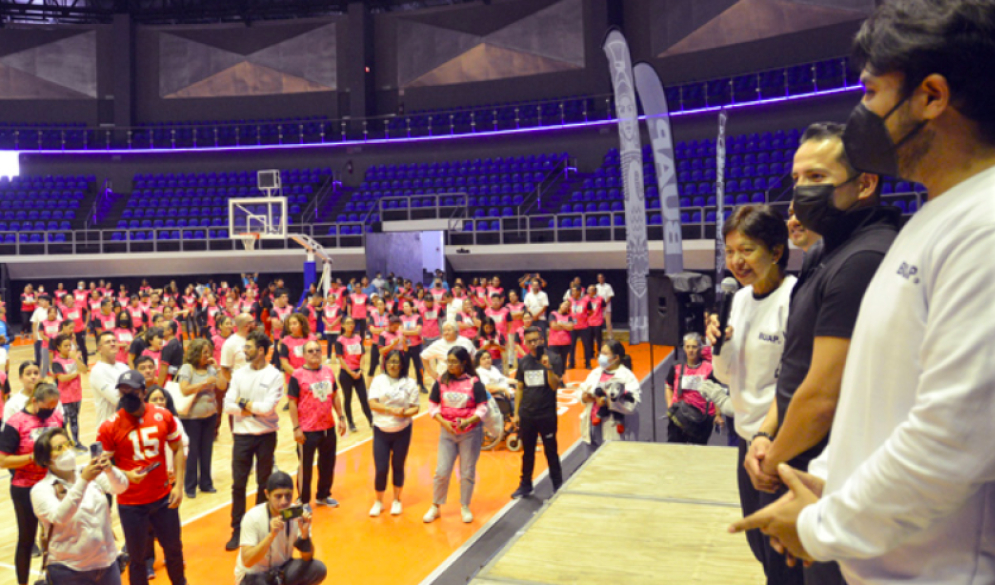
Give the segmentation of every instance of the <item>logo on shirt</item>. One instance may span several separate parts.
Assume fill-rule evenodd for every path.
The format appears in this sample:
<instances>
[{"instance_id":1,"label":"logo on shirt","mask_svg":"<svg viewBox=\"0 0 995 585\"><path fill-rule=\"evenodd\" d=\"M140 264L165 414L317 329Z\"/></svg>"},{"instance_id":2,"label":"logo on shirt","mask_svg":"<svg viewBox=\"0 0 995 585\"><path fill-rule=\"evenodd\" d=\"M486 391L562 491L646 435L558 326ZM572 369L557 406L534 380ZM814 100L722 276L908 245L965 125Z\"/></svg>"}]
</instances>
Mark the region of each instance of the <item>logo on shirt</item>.
<instances>
[{"instance_id":1,"label":"logo on shirt","mask_svg":"<svg viewBox=\"0 0 995 585\"><path fill-rule=\"evenodd\" d=\"M901 276L907 280L911 280L913 284L919 284L920 280L916 275L918 274L918 267L909 264L905 262L903 262L898 269L897 274Z\"/></svg>"},{"instance_id":2,"label":"logo on shirt","mask_svg":"<svg viewBox=\"0 0 995 585\"><path fill-rule=\"evenodd\" d=\"M524 377L525 385L531 387L543 386L545 383L545 370L533 370L531 371L524 371Z\"/></svg>"},{"instance_id":3,"label":"logo on shirt","mask_svg":"<svg viewBox=\"0 0 995 585\"><path fill-rule=\"evenodd\" d=\"M320 381L311 384L309 388L312 393L317 400L322 403L326 402L331 393L332 387L331 383L328 381Z\"/></svg>"},{"instance_id":4,"label":"logo on shirt","mask_svg":"<svg viewBox=\"0 0 995 585\"><path fill-rule=\"evenodd\" d=\"M761 332L759 334L759 339L762 341L777 344L781 344L781 339L779 335L775 334L768 334Z\"/></svg>"}]
</instances>

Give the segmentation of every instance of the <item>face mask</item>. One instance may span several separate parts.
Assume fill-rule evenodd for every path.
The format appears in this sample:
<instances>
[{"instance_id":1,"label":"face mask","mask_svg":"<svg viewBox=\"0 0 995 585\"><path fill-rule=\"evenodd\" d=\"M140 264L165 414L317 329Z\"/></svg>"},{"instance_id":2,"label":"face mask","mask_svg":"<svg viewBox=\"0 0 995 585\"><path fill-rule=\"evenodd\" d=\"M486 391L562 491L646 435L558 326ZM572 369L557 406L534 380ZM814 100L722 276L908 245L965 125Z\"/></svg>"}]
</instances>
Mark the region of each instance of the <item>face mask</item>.
<instances>
[{"instance_id":1,"label":"face mask","mask_svg":"<svg viewBox=\"0 0 995 585\"><path fill-rule=\"evenodd\" d=\"M610 357L603 355L599 355L598 362L599 365L603 370L608 368L610 364Z\"/></svg>"},{"instance_id":2,"label":"face mask","mask_svg":"<svg viewBox=\"0 0 995 585\"><path fill-rule=\"evenodd\" d=\"M840 210L833 205L833 195L837 189L855 180L860 175L855 175L838 185L828 184L796 185L793 190L793 203L795 215L798 220L804 227L821 235L832 234L835 227L848 210Z\"/></svg>"},{"instance_id":3,"label":"face mask","mask_svg":"<svg viewBox=\"0 0 995 585\"><path fill-rule=\"evenodd\" d=\"M121 407L130 414L136 414L141 410L143 403L141 399L134 394L124 394L121 398Z\"/></svg>"},{"instance_id":4,"label":"face mask","mask_svg":"<svg viewBox=\"0 0 995 585\"><path fill-rule=\"evenodd\" d=\"M904 98L883 117L867 109L863 103L859 103L851 113L842 136L842 140L847 157L853 167L862 172L889 176L899 178L900 174L898 162L897 151L901 146L917 134L926 125L925 121L920 123L896 144L887 130L885 122L895 111L911 97L911 95Z\"/></svg>"},{"instance_id":5,"label":"face mask","mask_svg":"<svg viewBox=\"0 0 995 585\"><path fill-rule=\"evenodd\" d=\"M54 409L50 409L38 408L36 415L39 420L44 421L48 419L54 413Z\"/></svg>"},{"instance_id":6,"label":"face mask","mask_svg":"<svg viewBox=\"0 0 995 585\"><path fill-rule=\"evenodd\" d=\"M76 467L75 453L72 450L68 449L52 462L55 469L66 472L73 471Z\"/></svg>"}]
</instances>

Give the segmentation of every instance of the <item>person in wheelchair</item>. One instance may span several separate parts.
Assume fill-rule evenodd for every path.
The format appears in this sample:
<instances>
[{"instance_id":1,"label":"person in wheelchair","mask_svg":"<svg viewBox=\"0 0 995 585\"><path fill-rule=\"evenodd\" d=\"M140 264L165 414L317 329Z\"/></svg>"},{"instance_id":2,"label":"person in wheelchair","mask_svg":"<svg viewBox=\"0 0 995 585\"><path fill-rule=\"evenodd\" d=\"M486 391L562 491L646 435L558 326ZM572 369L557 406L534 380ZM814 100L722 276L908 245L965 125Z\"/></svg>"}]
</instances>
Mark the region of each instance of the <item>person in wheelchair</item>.
<instances>
[{"instance_id":1,"label":"person in wheelchair","mask_svg":"<svg viewBox=\"0 0 995 585\"><path fill-rule=\"evenodd\" d=\"M604 343L599 356L598 365L581 385L581 402L587 405L581 416L581 439L594 450L606 440L621 440L625 429L625 417L633 413L641 398L641 391L639 381L630 369L631 359L626 355L624 346L617 340L612 339Z\"/></svg>"}]
</instances>

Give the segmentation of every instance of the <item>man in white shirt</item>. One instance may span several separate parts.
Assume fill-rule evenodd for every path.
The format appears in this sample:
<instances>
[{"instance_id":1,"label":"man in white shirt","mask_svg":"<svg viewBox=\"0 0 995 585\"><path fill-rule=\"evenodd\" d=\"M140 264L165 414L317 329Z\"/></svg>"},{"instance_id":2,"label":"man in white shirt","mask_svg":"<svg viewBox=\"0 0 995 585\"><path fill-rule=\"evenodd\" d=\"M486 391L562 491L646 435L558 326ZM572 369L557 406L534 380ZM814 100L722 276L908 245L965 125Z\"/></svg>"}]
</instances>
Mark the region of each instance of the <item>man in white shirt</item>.
<instances>
[{"instance_id":1,"label":"man in white shirt","mask_svg":"<svg viewBox=\"0 0 995 585\"><path fill-rule=\"evenodd\" d=\"M283 376L277 369L267 363L267 354L271 346L271 341L263 331L253 331L247 338L244 349L248 365L234 372L224 400L224 412L233 416L233 436L234 440L232 460L232 537L226 546L226 550L236 550L239 546L241 520L245 513L247 481L255 460L257 487L256 505L262 504L265 500L264 490L268 479L273 470L279 418L276 407L283 395Z\"/></svg>"},{"instance_id":2,"label":"man in white shirt","mask_svg":"<svg viewBox=\"0 0 995 585\"><path fill-rule=\"evenodd\" d=\"M549 303L548 295L542 290L540 281L537 279L533 279L530 285L530 289L523 301L527 310L531 313L535 320L536 324L542 328L544 337L548 334L547 319L547 315Z\"/></svg>"},{"instance_id":3,"label":"man in white shirt","mask_svg":"<svg viewBox=\"0 0 995 585\"><path fill-rule=\"evenodd\" d=\"M314 546L310 536L312 517L310 509L293 506L294 494L294 481L287 473L277 471L270 476L266 485L264 502L254 507L245 514L235 571L236 585L270 585L277 583L284 585L317 585L323 582L327 575L327 568L322 562L314 558ZM294 548L302 554L300 559L293 559Z\"/></svg>"},{"instance_id":4,"label":"man in white shirt","mask_svg":"<svg viewBox=\"0 0 995 585\"><path fill-rule=\"evenodd\" d=\"M249 313L241 313L235 319L235 331L227 338L222 346L220 357L220 363L221 371L227 380L231 381L233 372L246 364L246 358L244 349L247 338L254 327L254 319Z\"/></svg>"},{"instance_id":5,"label":"man in white shirt","mask_svg":"<svg viewBox=\"0 0 995 585\"><path fill-rule=\"evenodd\" d=\"M828 448L811 464L812 476L780 466L779 473L791 490L781 501L734 525L736 530L759 528L798 559L837 560L848 583L995 583L995 452L990 448L991 422L995 408L995 369L990 365L995 346L990 294L995 273L990 254L995 245L995 125L990 106L995 97L990 81L995 75L995 2L959 0L933 3L899 0L882 5L856 36L857 58L864 63L865 97L850 119L844 139L853 167L921 182L929 191L929 203L906 224L880 266L861 304Z\"/></svg>"},{"instance_id":6,"label":"man in white shirt","mask_svg":"<svg viewBox=\"0 0 995 585\"><path fill-rule=\"evenodd\" d=\"M611 338L613 334L612 321L611 317L612 313L612 307L611 302L614 296L614 292L611 284L607 283L606 279L603 273L597 274L597 283L595 286L597 295L605 301L605 306L603 312L608 337Z\"/></svg>"},{"instance_id":7,"label":"man in white shirt","mask_svg":"<svg viewBox=\"0 0 995 585\"><path fill-rule=\"evenodd\" d=\"M117 387L120 376L129 369L128 365L116 361L118 348L115 333L106 330L97 337L97 350L98 360L89 373L89 382L93 391L97 429L105 421L113 416L118 409L118 405L121 397Z\"/></svg>"},{"instance_id":8,"label":"man in white shirt","mask_svg":"<svg viewBox=\"0 0 995 585\"><path fill-rule=\"evenodd\" d=\"M47 295L42 294L38 298L37 305L30 319L33 335L35 360L46 374L49 370L49 353L44 349L45 342L45 338L41 323L47 319L48 311L51 305L51 298Z\"/></svg>"},{"instance_id":9,"label":"man in white shirt","mask_svg":"<svg viewBox=\"0 0 995 585\"><path fill-rule=\"evenodd\" d=\"M471 357L477 352L471 340L459 335L457 324L446 322L442 328L442 337L423 349L420 355L425 367L425 372L437 382L442 374L447 370L447 358L449 350L457 346L465 348Z\"/></svg>"}]
</instances>

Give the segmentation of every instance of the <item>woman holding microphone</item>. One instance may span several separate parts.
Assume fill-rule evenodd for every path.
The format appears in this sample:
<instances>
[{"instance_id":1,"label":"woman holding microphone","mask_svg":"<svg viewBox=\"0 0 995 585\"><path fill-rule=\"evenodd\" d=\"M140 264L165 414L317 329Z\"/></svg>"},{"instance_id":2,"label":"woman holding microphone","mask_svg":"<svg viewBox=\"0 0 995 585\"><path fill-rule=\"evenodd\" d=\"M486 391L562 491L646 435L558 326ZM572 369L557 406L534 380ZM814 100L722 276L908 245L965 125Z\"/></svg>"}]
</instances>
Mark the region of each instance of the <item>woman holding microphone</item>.
<instances>
[{"instance_id":1,"label":"woman holding microphone","mask_svg":"<svg viewBox=\"0 0 995 585\"><path fill-rule=\"evenodd\" d=\"M713 376L729 387L730 398L735 412L735 431L739 436L738 483L743 514L747 516L760 509L759 492L754 488L743 465L745 455L774 401L777 373L783 350L791 293L797 279L785 275L788 258L788 232L784 219L766 206L745 206L739 208L724 225L726 267L743 287L733 298L724 344L718 352L713 351ZM783 569L784 557L770 558L771 549L765 543L766 537L757 530L747 532L748 541L755 556L763 565L769 579ZM706 334L713 347L720 337L719 317L711 314Z\"/></svg>"}]
</instances>

